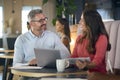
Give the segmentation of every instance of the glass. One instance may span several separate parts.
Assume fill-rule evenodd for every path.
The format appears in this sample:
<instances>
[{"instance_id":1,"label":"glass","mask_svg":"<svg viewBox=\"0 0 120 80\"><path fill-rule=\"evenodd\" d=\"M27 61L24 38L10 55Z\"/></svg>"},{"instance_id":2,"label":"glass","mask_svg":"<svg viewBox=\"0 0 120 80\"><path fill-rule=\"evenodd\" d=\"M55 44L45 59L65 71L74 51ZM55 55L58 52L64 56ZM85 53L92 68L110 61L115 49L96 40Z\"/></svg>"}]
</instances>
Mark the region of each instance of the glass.
<instances>
[{"instance_id":1,"label":"glass","mask_svg":"<svg viewBox=\"0 0 120 80\"><path fill-rule=\"evenodd\" d=\"M38 22L43 23L43 22L48 20L48 18L46 16L44 19L36 20L32 20L32 22Z\"/></svg>"}]
</instances>

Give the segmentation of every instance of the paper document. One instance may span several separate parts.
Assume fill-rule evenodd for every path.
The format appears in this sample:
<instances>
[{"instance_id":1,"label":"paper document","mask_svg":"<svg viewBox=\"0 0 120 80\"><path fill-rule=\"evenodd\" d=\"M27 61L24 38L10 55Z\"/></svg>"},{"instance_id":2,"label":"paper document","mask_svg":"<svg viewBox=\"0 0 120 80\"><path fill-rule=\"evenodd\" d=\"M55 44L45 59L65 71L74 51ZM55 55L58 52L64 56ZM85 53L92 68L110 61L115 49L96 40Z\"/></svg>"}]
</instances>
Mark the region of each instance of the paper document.
<instances>
[{"instance_id":1,"label":"paper document","mask_svg":"<svg viewBox=\"0 0 120 80\"><path fill-rule=\"evenodd\" d=\"M69 59L70 64L75 64L75 61L78 60L82 61L86 61L90 62L90 60L91 62L90 57L82 57L78 58L67 58L68 61Z\"/></svg>"},{"instance_id":2,"label":"paper document","mask_svg":"<svg viewBox=\"0 0 120 80\"><path fill-rule=\"evenodd\" d=\"M14 69L42 69L44 67L32 66L17 66L13 67L10 68Z\"/></svg>"}]
</instances>

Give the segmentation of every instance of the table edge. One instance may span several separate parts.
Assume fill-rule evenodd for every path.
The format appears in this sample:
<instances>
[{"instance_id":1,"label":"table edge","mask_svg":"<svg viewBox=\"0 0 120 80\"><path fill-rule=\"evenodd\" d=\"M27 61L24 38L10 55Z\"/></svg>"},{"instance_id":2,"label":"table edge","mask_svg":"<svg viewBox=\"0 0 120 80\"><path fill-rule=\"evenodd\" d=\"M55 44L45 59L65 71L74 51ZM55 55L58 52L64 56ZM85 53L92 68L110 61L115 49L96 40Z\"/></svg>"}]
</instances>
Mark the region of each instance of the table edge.
<instances>
[{"instance_id":1,"label":"table edge","mask_svg":"<svg viewBox=\"0 0 120 80\"><path fill-rule=\"evenodd\" d=\"M62 76L72 74L87 74L87 72L85 71L80 72L76 72L70 73L72 72L68 73L41 73L29 72L25 72L13 69L11 69L11 73L15 75L23 76L30 77L44 77L57 76Z\"/></svg>"}]
</instances>

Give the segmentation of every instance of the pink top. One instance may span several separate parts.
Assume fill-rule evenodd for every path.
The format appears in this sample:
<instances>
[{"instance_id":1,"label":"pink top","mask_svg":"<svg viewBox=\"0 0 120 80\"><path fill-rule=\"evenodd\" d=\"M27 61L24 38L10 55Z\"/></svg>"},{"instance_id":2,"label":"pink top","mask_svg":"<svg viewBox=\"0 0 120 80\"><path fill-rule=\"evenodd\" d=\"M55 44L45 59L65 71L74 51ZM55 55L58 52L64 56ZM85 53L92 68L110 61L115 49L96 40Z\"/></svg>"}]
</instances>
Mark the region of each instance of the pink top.
<instances>
[{"instance_id":1,"label":"pink top","mask_svg":"<svg viewBox=\"0 0 120 80\"><path fill-rule=\"evenodd\" d=\"M100 35L100 36L97 42L96 43L95 47L96 49L96 53L94 54L89 54L87 50L86 49L87 43L88 45L88 40L86 39L83 40L82 44L79 44L77 41L81 38L81 34L80 36L78 36L76 41L75 46L73 50L73 52L71 56L72 58L81 57L90 57L91 61L95 63L97 66L94 68L88 70L91 72L97 72L106 73L106 68L105 57L107 49L107 42L108 44L107 37L104 35Z\"/></svg>"}]
</instances>

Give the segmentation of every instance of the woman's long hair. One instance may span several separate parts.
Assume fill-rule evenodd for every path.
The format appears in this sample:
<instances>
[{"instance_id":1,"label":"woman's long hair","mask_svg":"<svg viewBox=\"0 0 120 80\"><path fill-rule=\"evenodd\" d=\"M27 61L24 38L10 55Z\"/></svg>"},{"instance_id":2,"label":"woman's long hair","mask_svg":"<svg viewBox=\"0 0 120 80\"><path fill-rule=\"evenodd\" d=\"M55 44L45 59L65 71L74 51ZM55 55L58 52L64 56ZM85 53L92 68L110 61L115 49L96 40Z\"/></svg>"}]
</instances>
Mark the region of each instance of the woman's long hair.
<instances>
[{"instance_id":1,"label":"woman's long hair","mask_svg":"<svg viewBox=\"0 0 120 80\"><path fill-rule=\"evenodd\" d=\"M100 15L96 10L91 10L85 9L83 12L83 16L87 29L89 31L85 33L87 34L83 37L86 38L86 36L89 40L89 43L87 47L88 52L95 54L96 50L95 46L98 39L101 34L103 35L107 35L106 36L108 40L108 44L107 48L108 52L111 48L111 46L109 42L109 37L104 25L104 24Z\"/></svg>"},{"instance_id":2,"label":"woman's long hair","mask_svg":"<svg viewBox=\"0 0 120 80\"><path fill-rule=\"evenodd\" d=\"M70 31L69 24L68 20L64 18L60 18L56 19L63 25L64 25L64 31L65 35L69 37L70 41L71 41Z\"/></svg>"}]
</instances>

